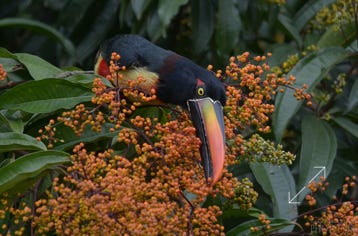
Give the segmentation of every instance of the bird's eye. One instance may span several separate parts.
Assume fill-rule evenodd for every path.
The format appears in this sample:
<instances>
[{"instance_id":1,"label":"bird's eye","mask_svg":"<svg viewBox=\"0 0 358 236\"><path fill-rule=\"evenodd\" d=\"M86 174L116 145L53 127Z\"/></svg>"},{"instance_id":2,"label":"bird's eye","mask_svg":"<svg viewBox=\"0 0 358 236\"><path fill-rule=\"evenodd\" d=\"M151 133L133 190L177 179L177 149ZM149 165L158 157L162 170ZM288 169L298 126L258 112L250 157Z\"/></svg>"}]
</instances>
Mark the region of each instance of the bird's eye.
<instances>
[{"instance_id":1,"label":"bird's eye","mask_svg":"<svg viewBox=\"0 0 358 236\"><path fill-rule=\"evenodd\" d=\"M205 92L203 87L199 87L197 90L197 92L199 96L203 96L205 93Z\"/></svg>"}]
</instances>

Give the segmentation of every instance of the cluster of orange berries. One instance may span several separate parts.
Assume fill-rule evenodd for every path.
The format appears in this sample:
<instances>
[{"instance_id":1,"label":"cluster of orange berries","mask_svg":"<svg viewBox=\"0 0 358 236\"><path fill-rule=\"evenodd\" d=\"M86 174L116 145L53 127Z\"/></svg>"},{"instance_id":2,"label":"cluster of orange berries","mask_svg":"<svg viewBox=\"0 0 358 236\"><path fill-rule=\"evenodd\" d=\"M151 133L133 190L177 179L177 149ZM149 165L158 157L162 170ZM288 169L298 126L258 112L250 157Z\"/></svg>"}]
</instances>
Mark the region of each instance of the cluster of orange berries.
<instances>
[{"instance_id":1,"label":"cluster of orange berries","mask_svg":"<svg viewBox=\"0 0 358 236\"><path fill-rule=\"evenodd\" d=\"M352 188L356 186L357 177L356 176L352 176L352 177L347 176L345 179L346 184L343 184L342 189L342 193L343 195L347 195L348 193L349 188Z\"/></svg>"},{"instance_id":2,"label":"cluster of orange berries","mask_svg":"<svg viewBox=\"0 0 358 236\"><path fill-rule=\"evenodd\" d=\"M347 201L338 205L340 206L335 205L331 205L326 208L324 212L319 217L315 217L311 215L305 217L306 221L305 226L310 228L314 231L319 232L323 235L358 235L358 217L357 213L358 211L358 207L351 202Z\"/></svg>"},{"instance_id":3,"label":"cluster of orange berries","mask_svg":"<svg viewBox=\"0 0 358 236\"><path fill-rule=\"evenodd\" d=\"M24 222L28 222L33 219L32 218L32 212L31 208L27 206L28 205L24 202L20 203L18 207L12 206L12 202L8 193L2 193L0 196L1 196L0 201L0 222L6 222L6 221L3 221L7 218L12 218L12 221L7 221L8 222L10 222L8 224L4 223L0 226L0 235L2 235L1 232L7 232L6 236L7 235L24 235L26 229L24 225Z\"/></svg>"},{"instance_id":4,"label":"cluster of orange berries","mask_svg":"<svg viewBox=\"0 0 358 236\"><path fill-rule=\"evenodd\" d=\"M60 139L55 137L56 128L56 124L54 119L50 119L48 124L42 129L39 129L38 131L39 135L36 139L39 141L43 140L47 140L48 142L47 147L49 148L53 148L56 143L60 142L64 142L64 140Z\"/></svg>"},{"instance_id":5,"label":"cluster of orange berries","mask_svg":"<svg viewBox=\"0 0 358 236\"><path fill-rule=\"evenodd\" d=\"M310 182L307 186L307 187L311 192L311 193L306 195L305 198L305 199L310 207L312 207L316 205L317 203L317 201L315 197L313 196L318 192L324 192L329 184L322 175L319 182L314 181Z\"/></svg>"},{"instance_id":6,"label":"cluster of orange berries","mask_svg":"<svg viewBox=\"0 0 358 236\"><path fill-rule=\"evenodd\" d=\"M322 192L325 191L329 184L323 176L321 176L319 181L318 182L314 181L310 182L307 186L307 187L311 192L311 193L306 195L305 198L305 199L310 207L312 207L316 206L317 202L317 201L314 195L318 192Z\"/></svg>"},{"instance_id":7,"label":"cluster of orange berries","mask_svg":"<svg viewBox=\"0 0 358 236\"><path fill-rule=\"evenodd\" d=\"M72 110L63 112L61 116L56 119L60 122L63 122L64 125L69 127L73 130L76 135L80 136L84 131L87 125L91 125L94 129L92 130L101 131L101 126L107 121L105 121L103 113L99 111L98 113L91 112L87 110L84 104L79 104Z\"/></svg>"},{"instance_id":8,"label":"cluster of orange berries","mask_svg":"<svg viewBox=\"0 0 358 236\"><path fill-rule=\"evenodd\" d=\"M251 126L256 127L259 132L267 133L271 130L268 124L270 120L270 116L274 111L274 106L272 103L272 98L278 91L283 92L285 87L293 88L292 86L295 81L295 77L291 76L288 78L280 77L271 71L269 65L266 63L267 57L271 56L270 52L265 56L256 56L251 59L249 52L242 53L243 54L230 58L229 63L225 70L225 75L219 70L216 74L218 78L223 78L228 86L227 91L228 100L225 109L226 116L233 126L243 129ZM297 99L310 99L311 97L303 90L306 88L297 88L295 91L295 95Z\"/></svg>"},{"instance_id":9,"label":"cluster of orange berries","mask_svg":"<svg viewBox=\"0 0 358 236\"><path fill-rule=\"evenodd\" d=\"M0 81L5 80L6 76L7 76L7 72L3 69L3 65L1 63L0 66Z\"/></svg>"},{"instance_id":10,"label":"cluster of orange berries","mask_svg":"<svg viewBox=\"0 0 358 236\"><path fill-rule=\"evenodd\" d=\"M270 226L271 221L269 220L265 214L260 214L258 218L259 221L261 222L262 226L260 227L257 226L253 227L250 228L251 232L257 232L262 231L264 232L266 230L270 230L271 228L271 224Z\"/></svg>"},{"instance_id":11,"label":"cluster of orange berries","mask_svg":"<svg viewBox=\"0 0 358 236\"><path fill-rule=\"evenodd\" d=\"M349 201L339 202L330 205L326 207L324 211L320 215L316 215L308 214L304 215L304 219L306 220L305 225L306 227L310 227L312 231L316 231L324 235L354 235L358 234L358 207L356 203ZM306 196L306 200L308 201L310 206L316 205L316 200L313 195L315 193L319 190L324 191L328 184L322 178L321 181L317 183L311 184L309 187L312 192L313 193ZM357 179L355 175L351 177L346 177L345 182L342 187L341 194L347 196L349 188L355 187ZM335 196L333 200L337 200Z\"/></svg>"},{"instance_id":12,"label":"cluster of orange berries","mask_svg":"<svg viewBox=\"0 0 358 236\"><path fill-rule=\"evenodd\" d=\"M173 129L185 127L176 121L161 125L160 131L164 137L160 141L152 145L148 144L142 146L147 151L131 160L116 154L110 149L100 153L96 153L87 151L84 144L79 144L74 148L72 157L73 165L67 168L68 174L62 182L56 177L53 185L54 195L50 194L48 199L41 199L36 202L37 207L34 222L37 232L41 234L52 230L61 235L100 234L110 235L127 233L141 235L176 234L199 234L219 235L223 233L224 229L218 222L217 218L222 212L218 206L201 207L200 204L208 194L213 193L213 189L206 184L203 174L196 161L192 159L196 157L189 143L198 139L193 135L196 131L190 128L183 133L173 134ZM228 175L223 177L223 182L232 187L236 187L237 180ZM185 196L187 192L196 195L195 199L188 200ZM179 156L178 150L182 150L188 156ZM196 140L196 146L200 142ZM226 187L227 191L232 191Z\"/></svg>"}]
</instances>

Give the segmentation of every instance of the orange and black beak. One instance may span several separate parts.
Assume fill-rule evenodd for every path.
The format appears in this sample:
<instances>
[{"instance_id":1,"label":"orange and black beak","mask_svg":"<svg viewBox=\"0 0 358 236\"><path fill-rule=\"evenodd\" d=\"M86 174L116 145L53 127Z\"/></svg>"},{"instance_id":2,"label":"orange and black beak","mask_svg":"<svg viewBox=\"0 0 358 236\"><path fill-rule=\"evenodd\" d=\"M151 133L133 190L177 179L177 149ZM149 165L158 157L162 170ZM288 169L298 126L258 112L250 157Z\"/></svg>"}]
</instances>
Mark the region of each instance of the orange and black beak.
<instances>
[{"instance_id":1,"label":"orange and black beak","mask_svg":"<svg viewBox=\"0 0 358 236\"><path fill-rule=\"evenodd\" d=\"M202 143L200 148L200 152L206 178L209 184L212 186L221 178L224 166L225 146L225 133L224 126L223 109L221 103L218 101L214 101L208 97L197 99L191 99L187 101L192 120L197 132L197 134Z\"/></svg>"}]
</instances>

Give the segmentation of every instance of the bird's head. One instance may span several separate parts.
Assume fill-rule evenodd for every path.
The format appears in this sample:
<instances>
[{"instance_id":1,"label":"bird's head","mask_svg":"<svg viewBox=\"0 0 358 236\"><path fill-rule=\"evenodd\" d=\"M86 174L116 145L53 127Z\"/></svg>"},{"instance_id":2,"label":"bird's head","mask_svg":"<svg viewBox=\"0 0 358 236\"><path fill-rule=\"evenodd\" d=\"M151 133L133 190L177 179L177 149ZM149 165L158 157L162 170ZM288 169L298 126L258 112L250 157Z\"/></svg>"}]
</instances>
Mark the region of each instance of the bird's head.
<instances>
[{"instance_id":1,"label":"bird's head","mask_svg":"<svg viewBox=\"0 0 358 236\"><path fill-rule=\"evenodd\" d=\"M213 185L220 179L223 172L225 151L225 138L224 121L222 107L226 102L226 96L225 89L222 83L217 79L213 73L201 67L190 60L171 51L158 47L140 36L134 35L121 35L108 40L103 43L97 55L95 70L96 73L103 76L107 76L109 72L108 66L112 52L116 52L121 56L120 65L124 66L128 69L123 76L130 80L136 80L139 75L149 80L139 89L146 90L155 89L158 98L161 102L179 105L189 110L192 120L202 144L200 148L200 152L206 178L210 181L210 185ZM117 85L122 82L118 81ZM139 70L141 74L137 74Z\"/></svg>"}]
</instances>

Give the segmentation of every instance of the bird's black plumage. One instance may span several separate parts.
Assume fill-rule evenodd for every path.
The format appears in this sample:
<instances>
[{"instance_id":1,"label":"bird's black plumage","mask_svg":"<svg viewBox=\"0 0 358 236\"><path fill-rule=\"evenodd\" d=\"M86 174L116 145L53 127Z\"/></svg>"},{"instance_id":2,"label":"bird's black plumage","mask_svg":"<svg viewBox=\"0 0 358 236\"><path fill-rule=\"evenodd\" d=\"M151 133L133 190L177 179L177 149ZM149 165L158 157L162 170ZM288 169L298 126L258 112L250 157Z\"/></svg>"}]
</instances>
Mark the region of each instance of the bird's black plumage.
<instances>
[{"instance_id":1,"label":"bird's black plumage","mask_svg":"<svg viewBox=\"0 0 358 236\"><path fill-rule=\"evenodd\" d=\"M100 50L107 63L110 61L111 53L116 52L121 56L120 65L125 66L129 69L132 67L145 67L150 71L157 73L159 77L159 81L157 85L157 97L164 102L181 105L186 108L186 103L188 99L199 98L205 96L209 97L215 100L219 100L223 106L226 102L226 96L223 84L217 79L213 73L199 66L190 60L171 51L158 47L142 37L135 35L119 35L104 42ZM205 93L200 95L197 92L198 86L203 86Z\"/></svg>"}]
</instances>

